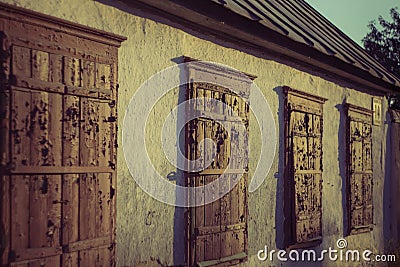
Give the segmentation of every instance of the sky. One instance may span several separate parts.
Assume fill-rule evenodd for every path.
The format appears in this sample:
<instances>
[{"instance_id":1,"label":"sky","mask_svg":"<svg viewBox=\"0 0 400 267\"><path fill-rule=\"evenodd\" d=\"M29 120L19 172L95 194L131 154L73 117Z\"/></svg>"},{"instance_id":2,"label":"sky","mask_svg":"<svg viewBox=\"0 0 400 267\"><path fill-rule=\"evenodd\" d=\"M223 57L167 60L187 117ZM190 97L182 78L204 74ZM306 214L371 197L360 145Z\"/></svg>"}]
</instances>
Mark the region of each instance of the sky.
<instances>
[{"instance_id":1,"label":"sky","mask_svg":"<svg viewBox=\"0 0 400 267\"><path fill-rule=\"evenodd\" d=\"M372 20L378 21L379 14L380 15L387 20L390 20L390 8L397 6L400 8L400 0L305 0L318 11L357 43L362 46L362 39L369 31L367 25Z\"/></svg>"}]
</instances>

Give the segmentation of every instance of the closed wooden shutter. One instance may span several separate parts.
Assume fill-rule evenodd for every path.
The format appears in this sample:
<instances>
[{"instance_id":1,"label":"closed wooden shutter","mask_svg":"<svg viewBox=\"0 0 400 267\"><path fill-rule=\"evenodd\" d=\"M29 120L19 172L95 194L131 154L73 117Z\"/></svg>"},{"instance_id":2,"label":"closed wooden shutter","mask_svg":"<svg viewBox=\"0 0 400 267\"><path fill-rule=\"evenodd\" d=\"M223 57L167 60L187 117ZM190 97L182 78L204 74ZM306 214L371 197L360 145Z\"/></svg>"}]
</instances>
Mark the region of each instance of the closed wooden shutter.
<instances>
[{"instance_id":1,"label":"closed wooden shutter","mask_svg":"<svg viewBox=\"0 0 400 267\"><path fill-rule=\"evenodd\" d=\"M189 186L201 186L217 181L215 185L209 189L211 194L217 200L205 205L191 208L188 224L189 228L189 250L190 266L216 266L237 263L247 259L247 199L248 135L249 107L247 102L249 94L249 83L238 83L232 82L232 86L244 93L240 96L218 82L224 70L215 69L211 65L209 69L206 63L199 63L193 62L191 66L191 82L189 88L188 99L197 99L191 107L191 111L201 115L188 124L188 158L192 160L203 158L204 159L191 169L200 171L187 173ZM214 78L216 84L204 82L196 82L196 77L203 77L208 74ZM209 142L203 148L199 145L206 138L213 140L216 145L214 154L213 147ZM212 100L217 100L232 108L232 110L213 104ZM229 173L226 180L219 179L223 172ZM229 193L219 198L228 187L232 189ZM205 192L196 199L202 201L205 197ZM210 166L203 166L207 162L211 162ZM240 123L246 126L240 128ZM236 76L231 76L233 81Z\"/></svg>"},{"instance_id":2,"label":"closed wooden shutter","mask_svg":"<svg viewBox=\"0 0 400 267\"><path fill-rule=\"evenodd\" d=\"M115 224L116 149L117 49L123 38L32 12L1 4L0 9L0 30L3 36L2 45L3 53L1 69L2 76L0 121L2 126L0 137L1 191L1 263L22 266L110 266L114 264Z\"/></svg>"},{"instance_id":3,"label":"closed wooden shutter","mask_svg":"<svg viewBox=\"0 0 400 267\"><path fill-rule=\"evenodd\" d=\"M323 104L326 99L310 95L287 87L283 87L286 97L286 129L285 146L286 144L285 190L287 190L285 201L286 215L286 234L290 236L287 240L287 245L292 246L312 246L320 242L322 235L321 223L322 213L322 145L323 123Z\"/></svg>"},{"instance_id":4,"label":"closed wooden shutter","mask_svg":"<svg viewBox=\"0 0 400 267\"><path fill-rule=\"evenodd\" d=\"M373 175L372 152L372 111L370 110L355 106L347 103L345 106L347 121L347 142L348 167L347 190L348 211L349 233L354 234L371 230L373 225Z\"/></svg>"}]
</instances>

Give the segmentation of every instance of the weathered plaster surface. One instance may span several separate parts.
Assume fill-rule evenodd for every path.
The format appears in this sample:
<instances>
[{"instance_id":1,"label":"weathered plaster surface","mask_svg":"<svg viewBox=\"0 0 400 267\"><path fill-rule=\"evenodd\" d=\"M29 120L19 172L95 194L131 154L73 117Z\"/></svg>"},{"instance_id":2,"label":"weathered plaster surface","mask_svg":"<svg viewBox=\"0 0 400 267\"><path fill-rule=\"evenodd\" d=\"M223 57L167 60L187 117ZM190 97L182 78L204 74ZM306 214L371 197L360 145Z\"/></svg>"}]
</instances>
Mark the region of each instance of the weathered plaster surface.
<instances>
[{"instance_id":1,"label":"weathered plaster surface","mask_svg":"<svg viewBox=\"0 0 400 267\"><path fill-rule=\"evenodd\" d=\"M172 59L184 55L198 59L222 63L242 71L259 76L255 81L268 101L274 115L277 126L277 135L283 118L280 103L280 86L287 85L328 99L324 106L323 167L323 242L319 249L334 247L337 239L343 236L342 174L344 166L344 134L341 130L340 106L345 99L350 103L370 109L372 99L370 95L339 86L334 83L273 61L263 59L195 37L178 29L140 17L141 13L126 7L124 11L91 0L35 0L1 0L3 1L68 20L129 37L119 50L119 129L121 129L126 107L138 87L151 76L162 69L175 64ZM183 226L174 221L175 208L161 203L151 198L138 187L128 171L121 148L118 159L117 235L117 266L169 266L174 264L174 247L182 251L183 246L180 242L174 241L174 224L176 230ZM290 264L265 262L261 263L257 260L256 253L266 245L271 249L276 249L282 237L281 226L282 203L277 198L277 190L281 191L282 170L278 160L283 158L278 145L274 163L268 176L260 188L249 196L249 260L241 266L289 266ZM369 249L376 253L384 253L382 213L386 135L386 126L373 126L374 184L374 217L375 225L373 231L346 238L351 249ZM149 139L156 137L162 124L162 119L178 102L178 91L175 90L162 99L155 107L149 122ZM157 163L160 173L165 176L176 169L167 161L154 138L154 143L148 147L153 162ZM250 173L254 172L259 151L259 133L253 116L250 123L251 154L250 159ZM346 266L343 262L326 262L322 266ZM141 175L146 176L148 172L144 167ZM119 131L119 144L121 144L121 131ZM382 109L386 109L385 100ZM180 262L175 258L175 264ZM174 132L173 126L169 131Z\"/></svg>"}]
</instances>

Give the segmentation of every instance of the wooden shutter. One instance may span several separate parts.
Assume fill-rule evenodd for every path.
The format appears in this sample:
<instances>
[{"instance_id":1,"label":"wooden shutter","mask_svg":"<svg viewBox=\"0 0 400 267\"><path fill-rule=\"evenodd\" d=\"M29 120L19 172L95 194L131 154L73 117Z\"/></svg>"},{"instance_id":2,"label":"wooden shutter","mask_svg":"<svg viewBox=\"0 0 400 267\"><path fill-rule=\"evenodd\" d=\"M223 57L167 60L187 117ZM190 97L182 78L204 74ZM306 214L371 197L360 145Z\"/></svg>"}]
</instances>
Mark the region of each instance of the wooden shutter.
<instances>
[{"instance_id":1,"label":"wooden shutter","mask_svg":"<svg viewBox=\"0 0 400 267\"><path fill-rule=\"evenodd\" d=\"M347 103L345 106L347 121L347 156L348 154L347 190L349 233L352 234L368 231L372 229L373 221L373 187L372 142L372 111L370 110L355 106Z\"/></svg>"},{"instance_id":2,"label":"wooden shutter","mask_svg":"<svg viewBox=\"0 0 400 267\"><path fill-rule=\"evenodd\" d=\"M115 220L116 149L117 49L123 38L22 9L0 4L0 30L2 34L1 103L0 121L2 126L0 137L1 191L1 263L22 266L114 266Z\"/></svg>"},{"instance_id":3,"label":"wooden shutter","mask_svg":"<svg viewBox=\"0 0 400 267\"><path fill-rule=\"evenodd\" d=\"M187 179L189 186L202 186L219 179L221 174L225 171L230 174L227 182L220 180L211 190L216 197L232 183L237 183L230 192L219 199L209 204L196 207L190 209L188 225L189 252L190 266L216 266L237 263L247 259L247 201L248 131L249 109L248 103L249 89L249 77L243 78L243 74L236 73L231 76L232 81L228 82L220 80L230 78L223 77L224 69L220 69L206 63L193 62L190 68L190 83L188 95L189 99L205 98L195 101L191 108L191 112L214 117L214 120L202 116L193 120L188 124L187 151L189 159L194 160L203 157L205 162L212 159L211 165L205 169L202 162L192 168L200 171L187 173ZM212 154L212 146L202 148L198 145L205 138L212 139L216 145L216 153ZM212 104L211 99L221 101L239 115L235 117L229 110ZM205 75L213 77L216 84L195 81L197 77L205 78ZM221 84L231 84L243 94L240 96ZM244 80L239 82L234 80L240 78ZM230 169L227 169L229 161L231 161ZM230 149L234 145L239 149ZM205 199L202 194L199 199ZM243 123L245 127L238 127ZM225 127L220 123L224 121Z\"/></svg>"},{"instance_id":4,"label":"wooden shutter","mask_svg":"<svg viewBox=\"0 0 400 267\"><path fill-rule=\"evenodd\" d=\"M295 90L288 87L284 87L284 91L286 96L286 110L285 115L286 131L285 146L286 144L285 177L285 189L289 193L285 193L286 223L286 232L289 237L287 241L287 245L292 245L311 246L319 242L322 236L321 224L322 212L322 145L323 123L323 104L325 99Z\"/></svg>"}]
</instances>

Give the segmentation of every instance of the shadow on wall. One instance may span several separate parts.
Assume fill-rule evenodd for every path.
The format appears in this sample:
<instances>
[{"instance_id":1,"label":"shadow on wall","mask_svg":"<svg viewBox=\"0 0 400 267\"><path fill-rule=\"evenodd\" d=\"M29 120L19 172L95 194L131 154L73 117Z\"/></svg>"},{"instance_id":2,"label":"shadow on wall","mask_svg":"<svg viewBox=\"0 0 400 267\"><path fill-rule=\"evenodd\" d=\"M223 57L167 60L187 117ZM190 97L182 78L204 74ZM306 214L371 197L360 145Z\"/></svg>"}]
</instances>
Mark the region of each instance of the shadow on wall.
<instances>
[{"instance_id":1,"label":"shadow on wall","mask_svg":"<svg viewBox=\"0 0 400 267\"><path fill-rule=\"evenodd\" d=\"M174 220L173 252L173 258L174 266L185 266L186 236L185 238L186 223L185 212L187 208L181 207L175 207ZM186 102L187 85L185 84L187 80L186 77L186 69L180 69L180 83L182 84L179 89L178 102L178 108L177 121L184 121L186 116L185 111L185 106L180 104ZM182 156L185 155L185 128L179 130L179 123L177 123L176 130L179 145L177 148L177 159L185 160L178 156L180 152ZM184 171L177 168L176 173L176 184L180 186L186 186ZM183 63L183 56L178 58L172 59L172 61L178 64ZM185 198L186 196L176 194L176 200L177 202L181 199ZM180 162L179 166L183 166L184 162Z\"/></svg>"},{"instance_id":2,"label":"shadow on wall","mask_svg":"<svg viewBox=\"0 0 400 267\"><path fill-rule=\"evenodd\" d=\"M343 236L347 236L350 230L348 226L349 226L348 220L349 216L347 208L347 200L348 195L347 190L348 185L347 176L347 146L347 141L346 132L346 116L344 107L347 101L345 97L341 103L335 106L340 113L340 117L338 133L338 159L340 174L342 181L342 187L341 192L342 196L343 218L342 222L343 224Z\"/></svg>"},{"instance_id":3,"label":"shadow on wall","mask_svg":"<svg viewBox=\"0 0 400 267\"><path fill-rule=\"evenodd\" d=\"M278 116L279 138L279 150L278 154L279 158L278 163L278 173L275 175L277 179L276 198L275 221L276 238L275 242L278 249L284 249L285 244L284 239L284 176L284 162L285 158L284 145L284 124L285 126L284 117L284 96L282 87L277 87L273 89L277 94L279 99Z\"/></svg>"},{"instance_id":4,"label":"shadow on wall","mask_svg":"<svg viewBox=\"0 0 400 267\"><path fill-rule=\"evenodd\" d=\"M385 124L387 124L386 148L385 163L384 191L383 194L383 219L384 241L385 253L395 253L398 259L400 256L400 187L399 175L400 171L398 162L400 154L400 123L396 122L392 116L396 116L394 110L392 114L387 111Z\"/></svg>"}]
</instances>

